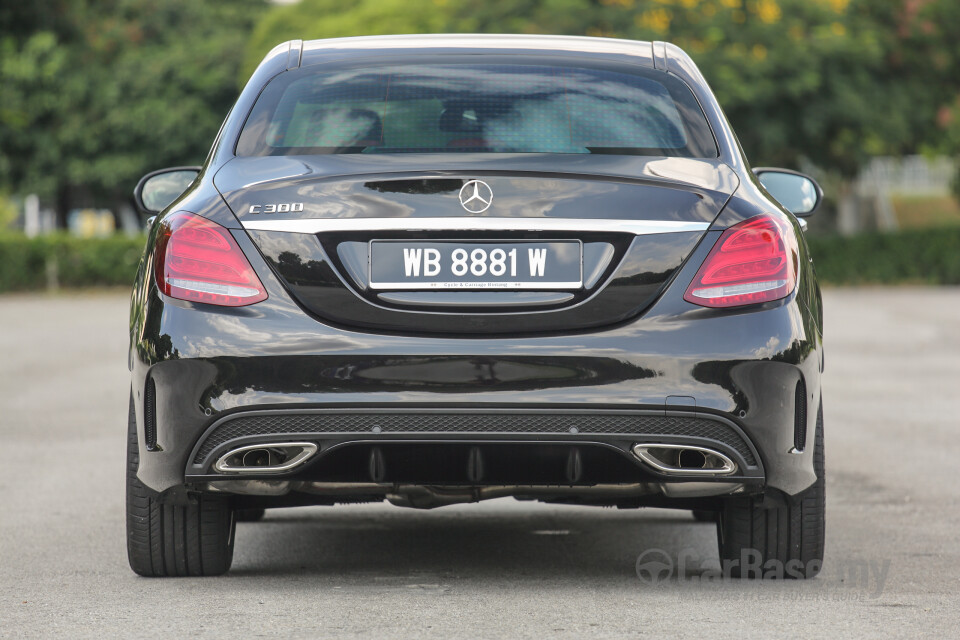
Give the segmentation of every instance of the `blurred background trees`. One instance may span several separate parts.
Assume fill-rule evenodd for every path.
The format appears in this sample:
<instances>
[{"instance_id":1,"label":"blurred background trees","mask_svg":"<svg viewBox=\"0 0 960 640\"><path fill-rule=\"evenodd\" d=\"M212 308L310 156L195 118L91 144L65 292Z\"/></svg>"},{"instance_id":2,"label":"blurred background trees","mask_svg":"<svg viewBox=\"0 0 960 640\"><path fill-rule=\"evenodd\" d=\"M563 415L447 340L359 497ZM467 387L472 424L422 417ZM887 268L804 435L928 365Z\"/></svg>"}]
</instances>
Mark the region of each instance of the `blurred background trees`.
<instances>
[{"instance_id":1,"label":"blurred background trees","mask_svg":"<svg viewBox=\"0 0 960 640\"><path fill-rule=\"evenodd\" d=\"M35 0L0 4L0 192L39 195L43 203L57 210L62 227L68 210L83 206L114 208L127 200L140 175L156 167L200 163L237 93L238 76L250 31L266 7L261 0L206 2L191 0Z\"/></svg>"},{"instance_id":2,"label":"blurred background trees","mask_svg":"<svg viewBox=\"0 0 960 640\"><path fill-rule=\"evenodd\" d=\"M850 183L872 157L922 153L955 155L960 147L960 3L955 0L490 0L484 3L431 0L304 0L291 4L274 4L259 0L204 1L198 0L35 0L30 3L3 3L0 13L0 194L35 194L62 216L71 208L94 205L112 208L125 199L141 174L158 167L201 163L218 127L247 76L269 49L283 40L391 33L465 32L558 33L673 41L692 55L711 84L753 163L816 170L839 200L855 196Z\"/></svg>"},{"instance_id":3,"label":"blurred background trees","mask_svg":"<svg viewBox=\"0 0 960 640\"><path fill-rule=\"evenodd\" d=\"M251 71L259 54L272 44L308 33L313 37L337 37L363 33L458 32L572 34L674 42L692 55L716 93L750 157L764 164L797 165L801 158L848 176L854 176L866 158L877 155L898 155L941 145L945 122L937 119L941 108L957 107L960 91L957 72L960 59L960 1L946 0L504 0L484 3L428 2L415 3L390 0L360 0L344 12L334 0L304 0L298 4L278 8L267 14L254 31L245 72Z\"/></svg>"}]
</instances>

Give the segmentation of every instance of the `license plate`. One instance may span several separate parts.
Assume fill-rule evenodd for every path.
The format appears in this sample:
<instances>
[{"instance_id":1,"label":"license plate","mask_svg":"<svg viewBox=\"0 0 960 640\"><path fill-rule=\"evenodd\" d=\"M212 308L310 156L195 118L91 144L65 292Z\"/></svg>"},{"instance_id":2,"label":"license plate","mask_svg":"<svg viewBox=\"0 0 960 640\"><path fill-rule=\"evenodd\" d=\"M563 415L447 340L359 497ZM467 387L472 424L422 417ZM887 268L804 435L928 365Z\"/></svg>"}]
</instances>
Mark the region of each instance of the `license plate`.
<instances>
[{"instance_id":1,"label":"license plate","mask_svg":"<svg viewBox=\"0 0 960 640\"><path fill-rule=\"evenodd\" d=\"M430 242L395 240L375 240L370 242L369 259L370 287L374 289L579 289L582 285L582 243L577 241L518 242L512 241L488 241L478 242L446 241Z\"/></svg>"}]
</instances>

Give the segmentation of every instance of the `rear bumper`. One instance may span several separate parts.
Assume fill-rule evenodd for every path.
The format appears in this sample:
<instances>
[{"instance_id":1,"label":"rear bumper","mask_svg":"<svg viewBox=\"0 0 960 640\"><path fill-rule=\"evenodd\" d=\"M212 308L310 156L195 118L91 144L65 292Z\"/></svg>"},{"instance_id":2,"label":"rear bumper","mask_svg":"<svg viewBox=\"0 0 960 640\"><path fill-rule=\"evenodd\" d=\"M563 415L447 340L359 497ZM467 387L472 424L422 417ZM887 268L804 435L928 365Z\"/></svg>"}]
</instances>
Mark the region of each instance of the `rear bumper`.
<instances>
[{"instance_id":1,"label":"rear bumper","mask_svg":"<svg viewBox=\"0 0 960 640\"><path fill-rule=\"evenodd\" d=\"M213 423L199 440L186 467L187 483L245 495L287 496L290 492L341 499L358 495L386 497L397 504L422 507L508 495L586 503L636 506L667 497L685 499L728 494L734 491L759 491L763 485L763 471L757 452L736 425L718 416L707 416L691 411L631 411L596 409L532 409L528 407L477 408L448 406L441 409L404 407L305 409L237 412ZM731 462L732 469L716 471L659 469L641 461L632 448L655 445L715 452ZM279 463L275 472L243 467L231 473L219 473L217 461L239 460L237 451L277 451L281 442L308 449L310 457L293 469Z\"/></svg>"},{"instance_id":2,"label":"rear bumper","mask_svg":"<svg viewBox=\"0 0 960 640\"><path fill-rule=\"evenodd\" d=\"M141 446L139 478L157 492L221 479L210 466L226 449L243 444L298 439L317 443L320 451L309 463L289 474L289 480L334 479L324 469L351 452L360 460L377 443L388 453L402 445L447 446L453 457L470 445L492 448L508 444L530 455L513 466L523 468L571 451L605 451L598 465L630 464L627 473L610 476L586 474L582 484L703 482L702 478L663 477L629 453L634 444L647 441L709 445L737 460L737 475L711 481L743 483L748 491L776 490L793 496L813 484L812 441L820 393L821 343L813 319L797 296L747 312L700 309L665 294L641 319L585 334L481 339L370 334L330 327L314 320L282 294L249 308L221 309L167 299L151 287L135 305L130 365ZM148 446L144 412L148 381L154 387L156 446ZM514 474L469 484L531 484L537 478ZM270 416L272 425L225 435L225 429ZM455 484L409 475L386 478L388 482ZM459 417L474 416L474 427L459 430L443 426ZM433 429L422 426L426 415L445 416ZM403 427L382 427L402 415L413 416ZM801 447L794 446L801 427L807 433ZM686 427L663 427L671 420ZM499 465L495 454L487 464Z\"/></svg>"},{"instance_id":3,"label":"rear bumper","mask_svg":"<svg viewBox=\"0 0 960 640\"><path fill-rule=\"evenodd\" d=\"M227 480L283 480L323 487L331 484L424 485L434 487L580 487L649 484L643 493L662 493L659 483L696 482L699 495L729 492L728 486L761 488L764 475L758 453L737 425L718 416L698 414L694 411L631 411L600 409L484 408L450 406L442 408L383 407L254 411L241 411L217 421L201 436L188 461L185 480L190 483L216 482ZM252 467L225 474L218 470L216 461L232 459L232 452L257 446L274 447L281 443L313 444L317 451L295 469L263 473ZM732 462L734 469L721 473L659 469L642 462L632 449L639 445L697 447L719 454Z\"/></svg>"}]
</instances>

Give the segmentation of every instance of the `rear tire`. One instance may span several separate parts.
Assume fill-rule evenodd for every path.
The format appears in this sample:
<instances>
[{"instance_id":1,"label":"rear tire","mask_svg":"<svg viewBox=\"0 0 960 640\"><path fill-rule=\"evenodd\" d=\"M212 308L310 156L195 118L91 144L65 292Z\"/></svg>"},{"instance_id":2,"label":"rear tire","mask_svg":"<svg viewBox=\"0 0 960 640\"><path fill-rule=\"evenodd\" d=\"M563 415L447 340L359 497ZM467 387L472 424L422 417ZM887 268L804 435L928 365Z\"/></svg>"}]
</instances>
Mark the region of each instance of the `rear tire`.
<instances>
[{"instance_id":1,"label":"rear tire","mask_svg":"<svg viewBox=\"0 0 960 640\"><path fill-rule=\"evenodd\" d=\"M207 576L224 574L232 564L235 521L228 499L217 496L200 495L196 503L182 506L161 503L147 487L140 482L136 475L139 464L139 454L135 414L132 393L129 408L126 488L126 520L128 560L133 571L142 576L152 577L167 576Z\"/></svg>"},{"instance_id":2,"label":"rear tire","mask_svg":"<svg viewBox=\"0 0 960 640\"><path fill-rule=\"evenodd\" d=\"M786 505L775 507L764 507L751 498L736 498L725 501L718 526L720 560L725 574L732 577L773 578L811 578L817 575L822 567L825 533L825 482L822 402L817 417L814 456L814 467L817 478L815 484L798 496L790 497Z\"/></svg>"}]
</instances>

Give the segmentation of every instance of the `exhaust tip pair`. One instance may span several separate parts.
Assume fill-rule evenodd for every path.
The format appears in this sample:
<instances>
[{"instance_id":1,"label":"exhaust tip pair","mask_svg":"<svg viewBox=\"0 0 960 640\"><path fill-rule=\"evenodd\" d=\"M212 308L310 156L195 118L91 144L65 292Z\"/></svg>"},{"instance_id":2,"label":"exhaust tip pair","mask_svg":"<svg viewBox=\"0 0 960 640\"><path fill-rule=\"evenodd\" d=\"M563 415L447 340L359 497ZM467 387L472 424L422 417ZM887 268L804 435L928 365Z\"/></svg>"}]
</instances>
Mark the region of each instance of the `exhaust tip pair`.
<instances>
[{"instance_id":1,"label":"exhaust tip pair","mask_svg":"<svg viewBox=\"0 0 960 640\"><path fill-rule=\"evenodd\" d=\"M632 451L637 458L661 473L672 475L722 476L734 473L737 469L736 463L726 455L713 449L698 446L657 443L641 443L633 446ZM316 443L301 442L249 445L233 449L221 456L214 465L216 472L232 474L258 474L283 473L303 464L318 451Z\"/></svg>"}]
</instances>

